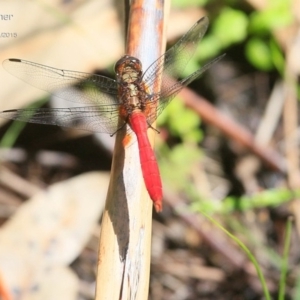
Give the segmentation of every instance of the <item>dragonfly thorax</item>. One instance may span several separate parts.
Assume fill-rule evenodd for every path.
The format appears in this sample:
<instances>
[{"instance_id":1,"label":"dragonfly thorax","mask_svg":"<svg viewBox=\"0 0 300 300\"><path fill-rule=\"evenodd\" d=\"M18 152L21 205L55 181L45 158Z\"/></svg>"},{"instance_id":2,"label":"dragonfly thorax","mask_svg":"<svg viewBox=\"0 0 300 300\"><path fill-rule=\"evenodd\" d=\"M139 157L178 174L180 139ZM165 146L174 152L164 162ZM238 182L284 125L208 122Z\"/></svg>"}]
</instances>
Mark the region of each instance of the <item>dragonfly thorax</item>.
<instances>
[{"instance_id":1,"label":"dragonfly thorax","mask_svg":"<svg viewBox=\"0 0 300 300\"><path fill-rule=\"evenodd\" d=\"M125 121L135 110L143 111L145 107L144 100L145 102L146 94L145 87L142 81L142 65L140 61L136 58L131 56L125 55L116 63L115 68L116 75L117 79L118 89L118 94L121 107L120 115L121 115Z\"/></svg>"},{"instance_id":2,"label":"dragonfly thorax","mask_svg":"<svg viewBox=\"0 0 300 300\"><path fill-rule=\"evenodd\" d=\"M123 117L127 118L127 116L131 115L132 112L136 110L143 110L144 108L143 100L145 97L145 92L138 83L124 83L124 82L121 84L119 84L119 99L120 103L125 110L122 112Z\"/></svg>"}]
</instances>

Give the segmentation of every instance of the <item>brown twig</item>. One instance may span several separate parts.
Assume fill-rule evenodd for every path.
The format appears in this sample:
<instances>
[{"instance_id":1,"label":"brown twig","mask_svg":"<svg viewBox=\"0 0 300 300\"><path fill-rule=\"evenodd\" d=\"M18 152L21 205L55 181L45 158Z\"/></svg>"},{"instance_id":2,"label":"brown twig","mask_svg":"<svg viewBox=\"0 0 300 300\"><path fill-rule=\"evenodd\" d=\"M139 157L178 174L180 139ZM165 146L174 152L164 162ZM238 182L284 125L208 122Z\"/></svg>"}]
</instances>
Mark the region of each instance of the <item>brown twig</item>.
<instances>
[{"instance_id":1,"label":"brown twig","mask_svg":"<svg viewBox=\"0 0 300 300\"><path fill-rule=\"evenodd\" d=\"M215 108L206 100L198 95L188 88L184 88L181 93L182 98L183 98L186 105L191 108L199 114L203 120L205 122L214 126L222 131L226 135L233 140L238 142L255 154L260 158L267 164L274 169L282 172L286 172L286 167L282 157L279 154L272 150L261 146L256 143L254 138L252 134L246 129L229 118L220 112Z\"/></svg>"},{"instance_id":2,"label":"brown twig","mask_svg":"<svg viewBox=\"0 0 300 300\"><path fill-rule=\"evenodd\" d=\"M205 241L210 247L225 257L228 262L235 268L241 270L245 270L249 274L253 275L255 272L253 268L244 254L242 253L234 246L232 244L226 235L222 231L217 230L206 221L206 219L199 214L193 212L192 213L187 204L178 197L170 192L171 191L165 190L165 202L169 204L181 219L187 224L196 230L197 232Z\"/></svg>"}]
</instances>

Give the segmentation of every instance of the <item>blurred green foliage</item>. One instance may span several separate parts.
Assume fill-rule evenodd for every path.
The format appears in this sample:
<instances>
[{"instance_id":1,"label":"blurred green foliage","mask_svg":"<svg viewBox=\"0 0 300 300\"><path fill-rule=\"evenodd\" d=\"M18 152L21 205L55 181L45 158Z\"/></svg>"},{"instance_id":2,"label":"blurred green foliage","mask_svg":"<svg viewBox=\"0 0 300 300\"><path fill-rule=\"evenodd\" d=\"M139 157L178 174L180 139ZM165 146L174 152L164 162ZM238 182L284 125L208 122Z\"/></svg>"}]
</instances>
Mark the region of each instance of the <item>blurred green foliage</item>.
<instances>
[{"instance_id":1,"label":"blurred green foliage","mask_svg":"<svg viewBox=\"0 0 300 300\"><path fill-rule=\"evenodd\" d=\"M220 50L230 46L230 45L244 41L247 36L247 30L249 21L247 15L242 11L234 9L227 7L225 7L221 12L218 18L213 22L211 30L211 34L215 36L220 42L221 47Z\"/></svg>"},{"instance_id":2,"label":"blurred green foliage","mask_svg":"<svg viewBox=\"0 0 300 300\"><path fill-rule=\"evenodd\" d=\"M195 144L189 143L181 143L183 144L178 144L171 148L169 148L167 144L164 144L162 149L159 151L162 155L163 159L160 160L160 171L165 183L175 191L179 193L183 192L188 195L190 189L193 189L193 184L190 178L192 169L198 166L194 163L201 160L201 153Z\"/></svg>"},{"instance_id":3,"label":"blurred green foliage","mask_svg":"<svg viewBox=\"0 0 300 300\"><path fill-rule=\"evenodd\" d=\"M223 53L229 52L241 60L247 60L257 71L267 72L276 71L283 77L285 64L285 59L283 51L278 43L275 35L277 29L290 25L294 20L291 0L280 0L268 1L266 7L262 10L256 10L243 1L231 0L220 1L212 0L208 1L194 0L187 1L182 0L171 1L175 8L184 8L192 6L201 6L209 12L210 25L207 32L200 43L195 54L180 76L185 77L200 68L206 62ZM237 209L242 210L271 205L278 205L293 198L290 191L283 190L276 190L266 191L252 197L245 197L239 198L229 197L220 202L201 199L197 190L191 183L190 174L186 169L187 166L193 167L190 157L201 157L202 153L200 147L193 147L202 141L203 135L200 126L199 116L182 105L180 101L173 100L158 120L159 126L167 126L171 135L179 139L183 145L169 148L162 150L169 158L160 163L166 174L165 178L172 178L171 182L178 188L181 187L190 199L196 200L194 208L208 212L222 212L227 213ZM181 177L166 169L182 171ZM241 53L234 53L238 48ZM182 155L175 154L180 150ZM240 202L239 208L235 205Z\"/></svg>"},{"instance_id":4,"label":"blurred green foliage","mask_svg":"<svg viewBox=\"0 0 300 300\"><path fill-rule=\"evenodd\" d=\"M293 22L292 5L292 0L273 0L268 2L266 9L259 11L254 11L250 16L250 26L249 30L251 33L260 35L264 34L268 35L272 34L272 31L289 25Z\"/></svg>"},{"instance_id":5,"label":"blurred green foliage","mask_svg":"<svg viewBox=\"0 0 300 300\"><path fill-rule=\"evenodd\" d=\"M175 8L180 9L193 6L204 6L210 1L208 0L172 0L172 7Z\"/></svg>"},{"instance_id":6,"label":"blurred green foliage","mask_svg":"<svg viewBox=\"0 0 300 300\"><path fill-rule=\"evenodd\" d=\"M271 54L271 50L270 48L263 39L254 37L250 39L246 45L246 55L253 65L262 70L268 71L272 69L273 68L273 64Z\"/></svg>"},{"instance_id":7,"label":"blurred green foliage","mask_svg":"<svg viewBox=\"0 0 300 300\"><path fill-rule=\"evenodd\" d=\"M183 101L182 101L177 97L168 105L168 109L164 110L158 119L157 123L160 127L165 126L169 128L171 135L181 138L183 142L193 142L197 143L201 141L203 137L202 133L199 129L200 123L200 119L198 115L192 110L184 107Z\"/></svg>"},{"instance_id":8,"label":"blurred green foliage","mask_svg":"<svg viewBox=\"0 0 300 300\"><path fill-rule=\"evenodd\" d=\"M273 189L265 190L259 193L255 194L251 196L243 196L239 198L230 196L231 197L227 197L221 201L213 201L209 199L198 201L196 199L192 206L193 211L203 211L209 214L217 213L228 214L233 212L237 210L242 211L270 206L271 207L275 207L292 200L300 196L300 190L289 190L285 188L279 188L277 189Z\"/></svg>"},{"instance_id":9,"label":"blurred green foliage","mask_svg":"<svg viewBox=\"0 0 300 300\"><path fill-rule=\"evenodd\" d=\"M0 148L9 148L13 147L17 139L22 131L26 125L26 122L14 121L12 123L0 140ZM49 99L49 97L45 97L38 100L27 106L27 108L37 108L37 109L47 103Z\"/></svg>"},{"instance_id":10,"label":"blurred green foliage","mask_svg":"<svg viewBox=\"0 0 300 300\"><path fill-rule=\"evenodd\" d=\"M267 7L263 10L250 12L246 11L242 2L227 0L218 5L217 15L207 16L210 18L211 24L206 34L200 44L195 55L187 68L182 75L185 76L200 67L200 62L207 60L227 51L233 44L244 44L244 53L242 53L253 66L258 69L264 71L269 71L275 68L281 73L284 62L284 56L274 37L274 30L290 25L294 19L291 7L291 0L281 0L269 1ZM216 4L216 1L190 1L176 0L171 2L176 8L181 7L195 6L197 2L205 8L205 4L210 5Z\"/></svg>"},{"instance_id":11,"label":"blurred green foliage","mask_svg":"<svg viewBox=\"0 0 300 300\"><path fill-rule=\"evenodd\" d=\"M156 120L159 127L168 127L170 134L175 137L181 139L181 142L170 148L165 142L160 146L160 155L165 159L160 159L160 170L163 177L174 190L181 191L186 190L187 186L191 185L188 179L192 168L194 167L196 161L201 159L202 152L197 145L203 138L201 129L199 131L200 120L198 115L193 111L191 109L185 108L183 102L177 97L169 104L168 109L164 110L160 117Z\"/></svg>"}]
</instances>

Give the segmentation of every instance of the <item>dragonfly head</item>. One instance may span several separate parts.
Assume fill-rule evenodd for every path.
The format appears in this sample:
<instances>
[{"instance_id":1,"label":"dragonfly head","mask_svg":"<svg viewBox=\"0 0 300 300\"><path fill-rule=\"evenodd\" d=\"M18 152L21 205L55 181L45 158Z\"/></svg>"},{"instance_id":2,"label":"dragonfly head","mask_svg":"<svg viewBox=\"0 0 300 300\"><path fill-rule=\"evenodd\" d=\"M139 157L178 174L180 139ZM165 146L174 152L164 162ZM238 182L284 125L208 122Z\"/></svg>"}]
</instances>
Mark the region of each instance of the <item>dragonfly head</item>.
<instances>
[{"instance_id":1,"label":"dragonfly head","mask_svg":"<svg viewBox=\"0 0 300 300\"><path fill-rule=\"evenodd\" d=\"M132 82L140 81L142 77L142 65L139 59L136 58L128 55L124 55L120 60L118 60L115 66L115 70L118 80L121 81L128 83L134 83Z\"/></svg>"}]
</instances>

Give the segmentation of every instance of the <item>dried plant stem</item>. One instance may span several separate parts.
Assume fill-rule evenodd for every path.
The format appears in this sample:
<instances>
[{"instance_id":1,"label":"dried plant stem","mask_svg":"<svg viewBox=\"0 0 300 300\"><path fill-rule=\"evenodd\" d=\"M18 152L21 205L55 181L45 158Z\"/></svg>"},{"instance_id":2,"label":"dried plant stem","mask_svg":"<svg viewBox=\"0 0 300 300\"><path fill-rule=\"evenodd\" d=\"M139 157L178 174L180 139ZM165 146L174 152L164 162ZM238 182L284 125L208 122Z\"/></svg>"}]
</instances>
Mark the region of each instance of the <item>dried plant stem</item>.
<instances>
[{"instance_id":1,"label":"dried plant stem","mask_svg":"<svg viewBox=\"0 0 300 300\"><path fill-rule=\"evenodd\" d=\"M298 189L300 185L299 153L299 149L297 141L298 116L297 85L297 72L294 68L295 63L293 59L297 56L292 56L293 50L293 45L291 45L287 52L287 61L285 71L285 98L283 114L284 135L285 141L285 149L287 165L287 176L289 187L293 190ZM291 203L291 210L295 217L295 223L299 236L300 232L300 199L296 197Z\"/></svg>"},{"instance_id":2,"label":"dried plant stem","mask_svg":"<svg viewBox=\"0 0 300 300\"><path fill-rule=\"evenodd\" d=\"M103 215L100 239L98 268L96 292L96 300L142 299L148 299L150 264L152 220L152 203L146 190L142 176L137 143L130 143L130 146L123 146L125 132L120 130L117 135L112 167L110 184L107 197L105 210ZM162 1L132 1L129 21L126 54L139 58L142 62L144 71L162 52L163 12ZM149 139L153 146L154 131L149 129ZM135 139L131 135L129 139Z\"/></svg>"}]
</instances>

